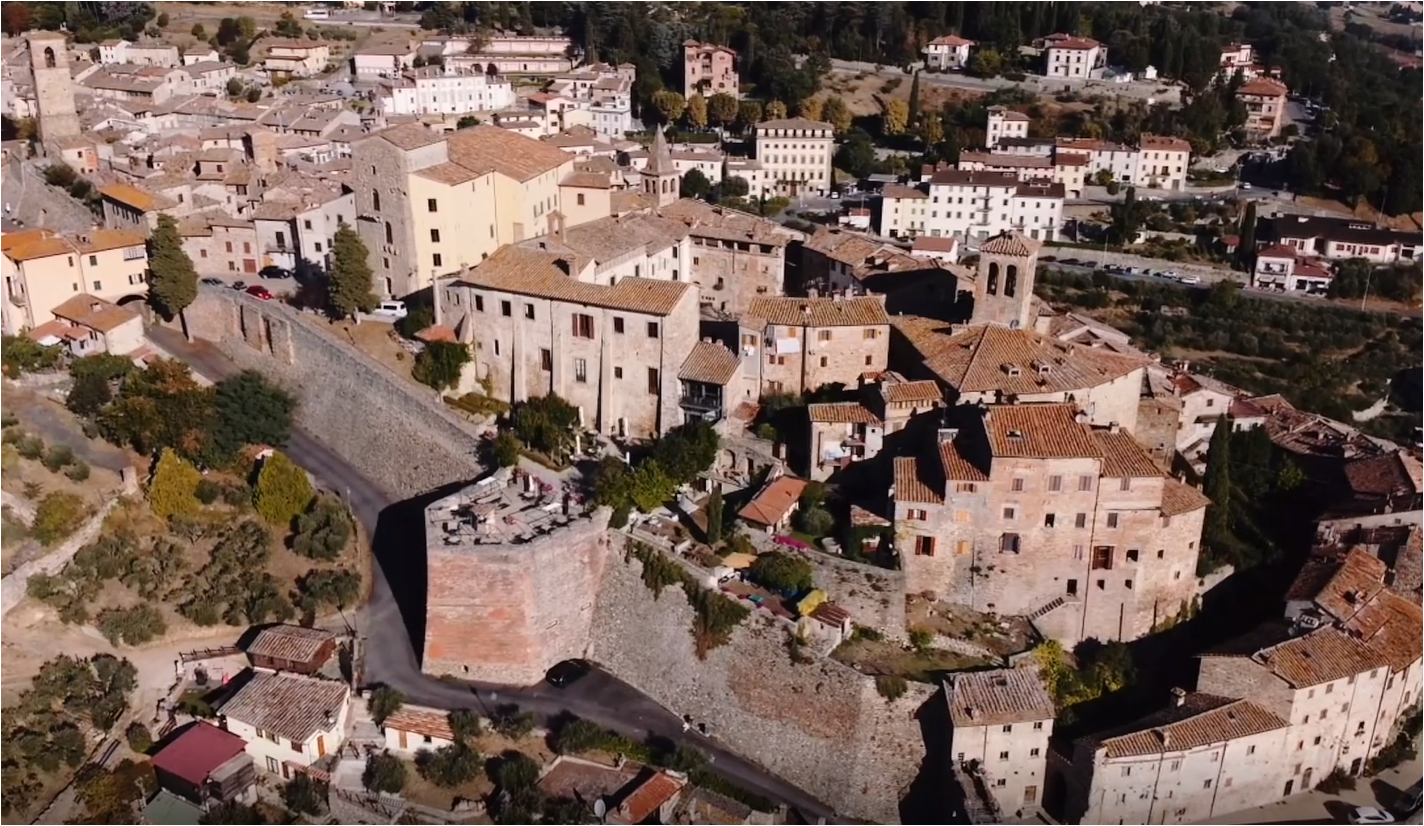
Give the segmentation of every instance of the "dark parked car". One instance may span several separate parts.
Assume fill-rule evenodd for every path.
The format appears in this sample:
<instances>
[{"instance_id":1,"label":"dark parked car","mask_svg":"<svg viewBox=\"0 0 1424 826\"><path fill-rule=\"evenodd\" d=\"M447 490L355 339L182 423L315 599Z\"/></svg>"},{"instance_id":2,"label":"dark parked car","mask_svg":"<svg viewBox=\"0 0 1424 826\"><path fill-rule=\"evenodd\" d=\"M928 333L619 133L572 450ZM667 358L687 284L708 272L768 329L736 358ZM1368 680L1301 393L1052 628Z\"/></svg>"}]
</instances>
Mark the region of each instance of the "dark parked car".
<instances>
[{"instance_id":1,"label":"dark parked car","mask_svg":"<svg viewBox=\"0 0 1424 826\"><path fill-rule=\"evenodd\" d=\"M259 271L259 277L270 279L287 279L292 277L293 272L284 268L275 266L268 266Z\"/></svg>"},{"instance_id":2,"label":"dark parked car","mask_svg":"<svg viewBox=\"0 0 1424 826\"><path fill-rule=\"evenodd\" d=\"M220 279L215 277L205 277L200 280L202 284L210 286L223 286L224 282Z\"/></svg>"},{"instance_id":3,"label":"dark parked car","mask_svg":"<svg viewBox=\"0 0 1424 826\"><path fill-rule=\"evenodd\" d=\"M555 665L547 672L546 680L552 687L563 688L587 675L593 668L592 664L585 660L566 660Z\"/></svg>"},{"instance_id":4,"label":"dark parked car","mask_svg":"<svg viewBox=\"0 0 1424 826\"><path fill-rule=\"evenodd\" d=\"M246 290L247 286L244 281L239 280L235 282L231 285L233 290L242 291Z\"/></svg>"}]
</instances>

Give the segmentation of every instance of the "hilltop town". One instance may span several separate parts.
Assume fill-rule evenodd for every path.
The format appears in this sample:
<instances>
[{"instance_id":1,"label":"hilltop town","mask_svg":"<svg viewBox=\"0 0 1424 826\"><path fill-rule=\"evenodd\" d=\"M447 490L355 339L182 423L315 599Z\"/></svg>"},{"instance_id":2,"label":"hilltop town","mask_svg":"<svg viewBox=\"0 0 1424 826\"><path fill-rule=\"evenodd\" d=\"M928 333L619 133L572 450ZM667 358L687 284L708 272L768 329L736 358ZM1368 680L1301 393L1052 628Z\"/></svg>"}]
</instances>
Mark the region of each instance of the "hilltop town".
<instances>
[{"instance_id":1,"label":"hilltop town","mask_svg":"<svg viewBox=\"0 0 1424 826\"><path fill-rule=\"evenodd\" d=\"M3 450L4 816L28 822L261 823L1191 823L1417 819L1424 630L1420 284L1419 143L1417 10L1373 3L1337 16L1303 3L1178 9L1155 4L882 4L883 18L851 4L634 4L280 3L6 3L0 58L4 126Z\"/></svg>"}]
</instances>

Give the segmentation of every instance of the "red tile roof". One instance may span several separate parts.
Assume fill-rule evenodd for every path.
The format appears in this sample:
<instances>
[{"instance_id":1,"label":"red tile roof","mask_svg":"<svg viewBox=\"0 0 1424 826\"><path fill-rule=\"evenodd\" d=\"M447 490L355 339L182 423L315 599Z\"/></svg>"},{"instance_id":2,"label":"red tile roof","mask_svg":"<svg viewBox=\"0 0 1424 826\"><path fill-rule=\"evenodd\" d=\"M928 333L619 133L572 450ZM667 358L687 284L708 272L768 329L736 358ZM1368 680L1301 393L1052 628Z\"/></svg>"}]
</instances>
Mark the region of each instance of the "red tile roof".
<instances>
[{"instance_id":1,"label":"red tile roof","mask_svg":"<svg viewBox=\"0 0 1424 826\"><path fill-rule=\"evenodd\" d=\"M808 483L804 480L789 476L782 476L769 484L738 512L740 517L749 521L769 526L779 523L798 500Z\"/></svg>"},{"instance_id":2,"label":"red tile roof","mask_svg":"<svg viewBox=\"0 0 1424 826\"><path fill-rule=\"evenodd\" d=\"M628 823L637 824L645 822L650 816L682 790L686 782L678 779L665 772L658 771L641 784L623 800L618 807L618 812Z\"/></svg>"}]
</instances>

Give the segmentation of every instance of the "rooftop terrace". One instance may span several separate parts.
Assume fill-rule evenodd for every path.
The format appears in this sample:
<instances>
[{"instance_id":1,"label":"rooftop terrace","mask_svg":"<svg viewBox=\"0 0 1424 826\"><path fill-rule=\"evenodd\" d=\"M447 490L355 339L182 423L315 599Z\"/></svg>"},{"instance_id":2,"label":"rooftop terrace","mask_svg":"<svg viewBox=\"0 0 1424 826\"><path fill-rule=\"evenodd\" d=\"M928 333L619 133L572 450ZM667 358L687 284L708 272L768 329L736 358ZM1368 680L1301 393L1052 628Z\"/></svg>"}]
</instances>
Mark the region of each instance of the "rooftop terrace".
<instances>
[{"instance_id":1,"label":"rooftop terrace","mask_svg":"<svg viewBox=\"0 0 1424 826\"><path fill-rule=\"evenodd\" d=\"M570 524L584 515L585 506L574 493L516 468L506 468L433 503L426 509L427 542L430 547L468 547L526 543Z\"/></svg>"}]
</instances>

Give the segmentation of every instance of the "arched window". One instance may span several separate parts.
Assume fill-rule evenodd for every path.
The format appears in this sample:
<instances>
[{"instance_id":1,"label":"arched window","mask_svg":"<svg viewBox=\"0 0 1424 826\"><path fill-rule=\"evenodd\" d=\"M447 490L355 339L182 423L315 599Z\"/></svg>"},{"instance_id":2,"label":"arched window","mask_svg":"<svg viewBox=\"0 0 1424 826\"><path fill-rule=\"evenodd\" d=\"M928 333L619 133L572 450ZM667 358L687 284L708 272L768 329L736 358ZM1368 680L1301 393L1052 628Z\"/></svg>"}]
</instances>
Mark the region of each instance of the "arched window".
<instances>
[{"instance_id":1,"label":"arched window","mask_svg":"<svg viewBox=\"0 0 1424 826\"><path fill-rule=\"evenodd\" d=\"M387 244L393 244L393 230L390 222L385 222L385 239Z\"/></svg>"},{"instance_id":2,"label":"arched window","mask_svg":"<svg viewBox=\"0 0 1424 826\"><path fill-rule=\"evenodd\" d=\"M987 294L992 295L997 294L999 273L999 266L997 262L991 262L989 266L986 290Z\"/></svg>"},{"instance_id":3,"label":"arched window","mask_svg":"<svg viewBox=\"0 0 1424 826\"><path fill-rule=\"evenodd\" d=\"M1008 265L1006 271L1005 286L1004 293L1006 296L1013 297L1016 291L1018 273L1016 265Z\"/></svg>"},{"instance_id":4,"label":"arched window","mask_svg":"<svg viewBox=\"0 0 1424 826\"><path fill-rule=\"evenodd\" d=\"M51 47L46 47L44 50L44 57L46 68L56 68L56 59L54 51Z\"/></svg>"},{"instance_id":5,"label":"arched window","mask_svg":"<svg viewBox=\"0 0 1424 826\"><path fill-rule=\"evenodd\" d=\"M380 200L379 191L372 189L373 209L376 211L380 211L381 207Z\"/></svg>"}]
</instances>

